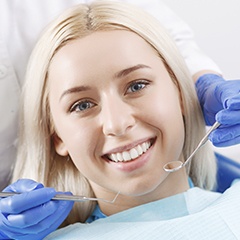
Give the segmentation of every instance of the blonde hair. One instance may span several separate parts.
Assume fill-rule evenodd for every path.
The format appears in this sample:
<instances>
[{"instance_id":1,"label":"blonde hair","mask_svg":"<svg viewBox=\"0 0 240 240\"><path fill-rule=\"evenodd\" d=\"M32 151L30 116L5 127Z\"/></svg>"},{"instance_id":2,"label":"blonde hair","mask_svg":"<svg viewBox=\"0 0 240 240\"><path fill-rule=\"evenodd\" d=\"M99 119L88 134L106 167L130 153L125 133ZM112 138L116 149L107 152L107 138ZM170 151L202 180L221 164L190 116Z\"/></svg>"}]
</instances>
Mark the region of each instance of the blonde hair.
<instances>
[{"instance_id":1,"label":"blonde hair","mask_svg":"<svg viewBox=\"0 0 240 240\"><path fill-rule=\"evenodd\" d=\"M183 101L185 126L185 141L183 153L185 159L189 156L196 146L205 132L205 126L193 83L183 60L173 42L160 24L151 16L133 6L115 2L99 1L89 5L85 4L78 5L66 11L50 24L37 44L33 52L28 66L25 85L23 91L23 99L21 113L19 148L17 160L13 176L13 181L19 178L30 178L61 191L70 191L76 194L88 196L94 195L88 182L82 175L80 171L76 168L72 161L59 156L55 151L52 141L52 137L54 133L54 127L52 123L48 100L48 90L47 83L49 66L54 55L59 49L70 41L84 37L96 31L125 30L135 32L154 48L164 63L172 79L178 87ZM187 171L196 186L208 189L212 188L214 183L216 167L213 152L205 145L196 155L187 167ZM84 222L91 213L94 206L93 203L78 203L74 208L70 214L67 223L72 223L77 221Z\"/></svg>"}]
</instances>

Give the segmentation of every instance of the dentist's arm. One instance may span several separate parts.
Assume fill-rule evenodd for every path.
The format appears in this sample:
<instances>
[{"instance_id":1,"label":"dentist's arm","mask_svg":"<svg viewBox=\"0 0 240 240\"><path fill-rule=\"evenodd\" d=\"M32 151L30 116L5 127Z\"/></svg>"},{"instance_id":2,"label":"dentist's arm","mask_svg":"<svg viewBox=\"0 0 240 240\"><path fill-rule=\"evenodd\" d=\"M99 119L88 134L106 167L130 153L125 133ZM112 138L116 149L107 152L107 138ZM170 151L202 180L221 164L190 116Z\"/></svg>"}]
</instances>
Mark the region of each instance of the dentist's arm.
<instances>
[{"instance_id":1,"label":"dentist's arm","mask_svg":"<svg viewBox=\"0 0 240 240\"><path fill-rule=\"evenodd\" d=\"M0 239L29 239L33 240L38 239L42 239L50 233L57 229L67 216L72 208L73 204L72 202L62 201L54 201L50 199L57 194L53 188L46 188L41 184L28 179L21 179L4 189L5 192L18 192L23 193L10 197L0 199Z\"/></svg>"}]
</instances>

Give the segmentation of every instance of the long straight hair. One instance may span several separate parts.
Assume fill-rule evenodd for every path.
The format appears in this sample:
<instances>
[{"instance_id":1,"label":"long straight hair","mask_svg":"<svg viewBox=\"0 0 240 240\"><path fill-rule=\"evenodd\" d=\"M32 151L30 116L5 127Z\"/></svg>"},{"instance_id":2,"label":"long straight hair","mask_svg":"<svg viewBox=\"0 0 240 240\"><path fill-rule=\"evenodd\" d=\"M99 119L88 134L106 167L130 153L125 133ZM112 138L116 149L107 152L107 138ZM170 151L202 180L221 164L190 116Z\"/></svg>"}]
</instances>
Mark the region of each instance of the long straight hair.
<instances>
[{"instance_id":1,"label":"long straight hair","mask_svg":"<svg viewBox=\"0 0 240 240\"><path fill-rule=\"evenodd\" d=\"M69 9L62 14L47 27L34 49L28 66L25 84L23 90L23 97L21 109L21 115L19 139L19 147L17 160L13 175L13 181L19 178L30 178L43 183L46 186L50 186L62 191L70 191L76 194L88 196L94 196L88 181L75 166L72 161L58 155L55 150L52 139L54 133L54 125L51 118L48 99L49 90L48 85L48 72L49 66L54 55L59 49L71 41L82 38L96 31L105 31L124 30L134 32L145 40L157 53L163 62L172 80L178 88L183 102L185 127L185 141L183 151L183 155L185 159L189 156L196 146L205 132L205 126L201 111L195 91L193 82L183 60L174 43L165 30L156 19L134 6L127 4L105 1L101 1L90 4L81 4ZM195 156L192 161L187 167L187 171L196 186L203 188L210 189L214 186L216 170L214 155L207 143ZM67 224L76 222L77 221L84 222L94 208L94 203L76 203L66 222Z\"/></svg>"}]
</instances>

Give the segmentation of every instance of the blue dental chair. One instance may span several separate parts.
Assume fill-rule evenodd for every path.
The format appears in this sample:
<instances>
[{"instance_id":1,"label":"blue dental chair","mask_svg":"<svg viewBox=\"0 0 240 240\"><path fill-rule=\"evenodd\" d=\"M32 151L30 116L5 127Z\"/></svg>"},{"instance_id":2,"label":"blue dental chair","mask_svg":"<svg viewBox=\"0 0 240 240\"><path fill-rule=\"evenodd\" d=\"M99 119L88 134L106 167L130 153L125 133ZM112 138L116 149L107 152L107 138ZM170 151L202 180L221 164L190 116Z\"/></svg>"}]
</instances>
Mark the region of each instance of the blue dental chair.
<instances>
[{"instance_id":1,"label":"blue dental chair","mask_svg":"<svg viewBox=\"0 0 240 240\"><path fill-rule=\"evenodd\" d=\"M219 192L223 192L228 188L229 188L233 180L237 178L240 178L240 163L237 162L222 155L218 153L215 153L217 161L217 168L218 166L217 173L217 186L216 191Z\"/></svg>"}]
</instances>

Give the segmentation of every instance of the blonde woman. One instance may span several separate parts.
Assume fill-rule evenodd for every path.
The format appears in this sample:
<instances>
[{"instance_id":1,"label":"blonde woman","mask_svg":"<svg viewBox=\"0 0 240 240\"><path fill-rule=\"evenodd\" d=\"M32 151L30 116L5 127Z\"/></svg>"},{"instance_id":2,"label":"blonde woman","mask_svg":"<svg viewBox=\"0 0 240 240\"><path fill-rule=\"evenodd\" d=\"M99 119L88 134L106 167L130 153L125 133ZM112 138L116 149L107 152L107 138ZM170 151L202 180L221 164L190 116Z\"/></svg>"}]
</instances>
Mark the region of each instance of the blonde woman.
<instances>
[{"instance_id":1,"label":"blonde woman","mask_svg":"<svg viewBox=\"0 0 240 240\"><path fill-rule=\"evenodd\" d=\"M119 191L120 193L113 205L104 201L76 203L64 224L90 222L126 211L133 208L157 201L161 204L161 200L176 196L190 194L197 190L200 198L210 195L215 197L206 198L205 207L221 194L206 192L214 187L216 169L214 156L207 144L198 152L187 167L170 174L162 170L165 163L175 160L184 161L192 152L204 134L205 126L192 81L184 63L171 39L158 22L144 12L125 4L100 1L89 5L83 4L66 11L48 27L36 46L31 57L24 86L18 157L12 181L22 178L31 179L51 188L50 190L41 185L26 194L26 198L37 210L39 205L53 203L50 199L55 193L53 188L64 192L69 191L74 194L105 199L113 199ZM42 238L50 232L39 233L33 230L38 228L33 224L29 223L28 227L24 228L21 234L33 238ZM21 211L7 214L9 227L21 215ZM43 193L48 195L45 199L46 203L36 201ZM182 208L182 202L176 201L176 210ZM196 188L190 188L191 181ZM30 219L29 215L25 217L25 221ZM31 198L34 193L35 203ZM27 185L29 180L25 180Z\"/></svg>"}]
</instances>

